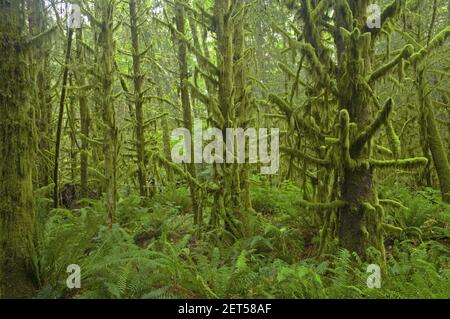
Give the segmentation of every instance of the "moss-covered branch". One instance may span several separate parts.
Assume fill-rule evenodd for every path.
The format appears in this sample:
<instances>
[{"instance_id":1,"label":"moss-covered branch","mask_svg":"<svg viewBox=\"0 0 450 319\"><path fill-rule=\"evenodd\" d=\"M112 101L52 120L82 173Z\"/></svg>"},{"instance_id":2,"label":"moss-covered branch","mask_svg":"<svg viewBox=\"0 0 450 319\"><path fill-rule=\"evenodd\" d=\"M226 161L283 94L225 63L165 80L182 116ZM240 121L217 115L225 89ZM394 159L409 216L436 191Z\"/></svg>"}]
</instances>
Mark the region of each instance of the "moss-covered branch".
<instances>
[{"instance_id":1,"label":"moss-covered branch","mask_svg":"<svg viewBox=\"0 0 450 319\"><path fill-rule=\"evenodd\" d=\"M348 167L352 166L353 161L350 155L350 119L348 111L344 109L340 111L340 131L341 153L341 158L343 162L344 166Z\"/></svg>"},{"instance_id":2,"label":"moss-covered branch","mask_svg":"<svg viewBox=\"0 0 450 319\"><path fill-rule=\"evenodd\" d=\"M155 20L167 27L171 30L171 31L177 38L185 43L190 51L209 68L210 72L214 74L218 74L218 69L215 64L210 61L210 59L205 56L193 45L189 39L187 39L185 35L181 33L172 25L161 20L157 18L155 18Z\"/></svg>"},{"instance_id":3,"label":"moss-covered branch","mask_svg":"<svg viewBox=\"0 0 450 319\"><path fill-rule=\"evenodd\" d=\"M415 158L402 159L394 160L382 160L370 159L369 161L372 168L380 169L395 168L410 169L414 169L427 165L428 161L426 158L422 157L417 157Z\"/></svg>"},{"instance_id":4,"label":"moss-covered branch","mask_svg":"<svg viewBox=\"0 0 450 319\"><path fill-rule=\"evenodd\" d=\"M380 199L379 202L381 204L384 206L392 206L398 208L405 209L403 210L408 210L408 208L401 203L397 201L390 199Z\"/></svg>"},{"instance_id":5,"label":"moss-covered branch","mask_svg":"<svg viewBox=\"0 0 450 319\"><path fill-rule=\"evenodd\" d=\"M285 153L294 156L304 159L313 164L315 164L326 167L330 167L331 165L331 161L314 157L305 153L301 152L301 151L286 147L280 147L280 150Z\"/></svg>"},{"instance_id":6,"label":"moss-covered branch","mask_svg":"<svg viewBox=\"0 0 450 319\"><path fill-rule=\"evenodd\" d=\"M197 188L202 188L202 185L198 182L196 178L195 178L188 172L184 170L181 166L174 163L165 158L164 156L156 152L154 155L159 162L165 166L175 171L188 182L194 184Z\"/></svg>"},{"instance_id":7,"label":"moss-covered branch","mask_svg":"<svg viewBox=\"0 0 450 319\"><path fill-rule=\"evenodd\" d=\"M391 97L387 101L381 111L379 111L374 121L356 138L351 147L351 153L353 154L359 152L369 140L370 140L383 124L385 124L393 108L394 103Z\"/></svg>"},{"instance_id":8,"label":"moss-covered branch","mask_svg":"<svg viewBox=\"0 0 450 319\"><path fill-rule=\"evenodd\" d=\"M413 53L414 52L414 48L412 45L408 44L402 49L401 53L397 55L394 59L382 66L377 69L369 76L368 80L369 84L383 77L384 76L391 70L404 60L408 59Z\"/></svg>"},{"instance_id":9,"label":"moss-covered branch","mask_svg":"<svg viewBox=\"0 0 450 319\"><path fill-rule=\"evenodd\" d=\"M316 75L324 87L331 88L333 87L331 81L329 70L327 70L318 57L314 48L310 43L304 43L299 45L300 50L306 57L309 61L313 70L312 70Z\"/></svg>"},{"instance_id":10,"label":"moss-covered branch","mask_svg":"<svg viewBox=\"0 0 450 319\"><path fill-rule=\"evenodd\" d=\"M338 200L332 202L326 203L320 203L310 202L303 200L299 200L297 203L300 207L315 210L320 210L337 209L345 207L348 204L344 201Z\"/></svg>"},{"instance_id":11,"label":"moss-covered branch","mask_svg":"<svg viewBox=\"0 0 450 319\"><path fill-rule=\"evenodd\" d=\"M386 223L383 223L383 230L387 233L399 234L403 232L403 229Z\"/></svg>"},{"instance_id":12,"label":"moss-covered branch","mask_svg":"<svg viewBox=\"0 0 450 319\"><path fill-rule=\"evenodd\" d=\"M391 119L388 119L386 123L386 133L389 143L390 147L395 158L399 158L401 154L401 143L399 137L395 131Z\"/></svg>"},{"instance_id":13,"label":"moss-covered branch","mask_svg":"<svg viewBox=\"0 0 450 319\"><path fill-rule=\"evenodd\" d=\"M308 123L300 116L296 115L292 109L286 102L276 95L270 93L269 97L269 101L277 106L280 110L282 112L290 119L294 116L299 129L301 129L308 134L313 137L317 138L323 141L325 137L316 129Z\"/></svg>"},{"instance_id":14,"label":"moss-covered branch","mask_svg":"<svg viewBox=\"0 0 450 319\"><path fill-rule=\"evenodd\" d=\"M419 51L411 55L410 59L409 57L409 62L412 64L416 64L423 60L425 57L439 47L442 46L450 35L450 27L447 27L447 28L438 33L429 43L425 48L423 48Z\"/></svg>"}]
</instances>

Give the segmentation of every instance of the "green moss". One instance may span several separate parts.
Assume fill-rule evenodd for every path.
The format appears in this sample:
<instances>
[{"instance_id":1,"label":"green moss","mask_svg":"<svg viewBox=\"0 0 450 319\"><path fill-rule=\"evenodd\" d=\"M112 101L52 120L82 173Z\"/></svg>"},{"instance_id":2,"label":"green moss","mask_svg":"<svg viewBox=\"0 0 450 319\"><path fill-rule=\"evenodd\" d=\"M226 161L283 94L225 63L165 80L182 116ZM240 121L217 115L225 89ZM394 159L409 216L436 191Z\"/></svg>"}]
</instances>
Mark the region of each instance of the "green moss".
<instances>
[{"instance_id":1,"label":"green moss","mask_svg":"<svg viewBox=\"0 0 450 319\"><path fill-rule=\"evenodd\" d=\"M281 151L294 156L304 159L313 164L320 165L320 166L329 167L331 166L331 162L329 160L317 158L313 156L304 153L298 150L293 149L285 147L280 147Z\"/></svg>"},{"instance_id":2,"label":"green moss","mask_svg":"<svg viewBox=\"0 0 450 319\"><path fill-rule=\"evenodd\" d=\"M317 55L315 50L313 46L308 43L304 43L306 44L301 44L300 49L302 53L306 56L311 64L312 70L312 74L315 74L324 87L328 88L332 86L330 77L328 71L322 63Z\"/></svg>"},{"instance_id":3,"label":"green moss","mask_svg":"<svg viewBox=\"0 0 450 319\"><path fill-rule=\"evenodd\" d=\"M380 153L387 156L393 156L393 152L389 149L383 146L379 145L375 145L374 148Z\"/></svg>"},{"instance_id":4,"label":"green moss","mask_svg":"<svg viewBox=\"0 0 450 319\"><path fill-rule=\"evenodd\" d=\"M403 159L393 160L380 160L370 159L370 164L372 168L380 169L393 168L411 169L415 169L419 167L427 165L428 161L426 158L422 157L418 157L414 158Z\"/></svg>"},{"instance_id":5,"label":"green moss","mask_svg":"<svg viewBox=\"0 0 450 319\"><path fill-rule=\"evenodd\" d=\"M398 208L405 209L403 210L408 210L408 208L401 203L397 201L390 199L381 199L379 200L380 204L382 204L386 206L392 206Z\"/></svg>"},{"instance_id":6,"label":"green moss","mask_svg":"<svg viewBox=\"0 0 450 319\"><path fill-rule=\"evenodd\" d=\"M401 154L401 143L399 138L397 134L396 133L391 120L389 119L388 118L386 125L386 133L390 146L390 147L395 158L399 158Z\"/></svg>"},{"instance_id":7,"label":"green moss","mask_svg":"<svg viewBox=\"0 0 450 319\"><path fill-rule=\"evenodd\" d=\"M427 47L426 47L415 53L409 58L409 62L413 64L417 64L418 63L422 60L429 54L444 44L446 40L450 35L450 27L447 27L447 28L438 33L430 42Z\"/></svg>"},{"instance_id":8,"label":"green moss","mask_svg":"<svg viewBox=\"0 0 450 319\"><path fill-rule=\"evenodd\" d=\"M423 131L426 135L424 140L428 143L433 159L433 163L436 168L442 195L443 201L450 203L450 166L445 147L441 137L434 113L431 97L431 93L426 93L426 86L423 80L423 74L420 72L418 87L419 100L422 116L424 120L421 124Z\"/></svg>"},{"instance_id":9,"label":"green moss","mask_svg":"<svg viewBox=\"0 0 450 319\"><path fill-rule=\"evenodd\" d=\"M25 20L24 9L19 1L0 1L0 69L0 73L3 79L0 83L0 195L0 298L22 298L31 297L35 290L36 268L36 222L32 178L32 168L35 162L34 153L35 143L33 110L32 103L36 102L31 99L32 82L30 78L28 60L31 48L24 46L22 33Z\"/></svg>"},{"instance_id":10,"label":"green moss","mask_svg":"<svg viewBox=\"0 0 450 319\"><path fill-rule=\"evenodd\" d=\"M408 44L402 49L401 53L397 55L394 59L382 66L377 69L369 76L368 81L370 83L385 76L387 73L398 65L401 64L404 59L408 59L412 54L414 52L414 48L412 45Z\"/></svg>"},{"instance_id":11,"label":"green moss","mask_svg":"<svg viewBox=\"0 0 450 319\"><path fill-rule=\"evenodd\" d=\"M383 223L383 230L387 232L388 233L399 234L403 232L403 229L399 227L394 226L389 224Z\"/></svg>"},{"instance_id":12,"label":"green moss","mask_svg":"<svg viewBox=\"0 0 450 319\"><path fill-rule=\"evenodd\" d=\"M340 111L340 128L341 150L341 158L344 165L344 166L349 167L352 165L352 159L350 155L350 131L349 133L350 127L350 119L349 114L347 110L344 109Z\"/></svg>"},{"instance_id":13,"label":"green moss","mask_svg":"<svg viewBox=\"0 0 450 319\"><path fill-rule=\"evenodd\" d=\"M299 202L298 200L298 205L305 208L315 210L321 210L338 209L346 206L348 204L344 201L338 200L332 202L326 203L319 203L309 202L304 200L300 200Z\"/></svg>"},{"instance_id":14,"label":"green moss","mask_svg":"<svg viewBox=\"0 0 450 319\"><path fill-rule=\"evenodd\" d=\"M353 143L351 147L351 153L354 154L359 152L365 144L369 142L369 141L379 129L383 124L385 124L393 108L394 101L390 98L385 104L382 110L378 112L378 113L374 120L356 139Z\"/></svg>"}]
</instances>

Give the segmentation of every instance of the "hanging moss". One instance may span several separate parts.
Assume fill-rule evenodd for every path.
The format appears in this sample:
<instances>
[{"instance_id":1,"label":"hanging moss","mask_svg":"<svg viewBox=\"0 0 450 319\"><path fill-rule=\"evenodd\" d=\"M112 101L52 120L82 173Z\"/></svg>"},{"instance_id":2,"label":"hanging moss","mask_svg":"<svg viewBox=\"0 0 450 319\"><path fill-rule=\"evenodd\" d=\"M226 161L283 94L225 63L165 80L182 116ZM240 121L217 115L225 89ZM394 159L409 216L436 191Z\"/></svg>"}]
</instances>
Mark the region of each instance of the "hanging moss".
<instances>
[{"instance_id":1,"label":"hanging moss","mask_svg":"<svg viewBox=\"0 0 450 319\"><path fill-rule=\"evenodd\" d=\"M392 206L398 208L404 209L405 210L409 210L409 208L408 208L401 203L395 200L389 199L381 199L380 198L379 203L386 206Z\"/></svg>"},{"instance_id":2,"label":"hanging moss","mask_svg":"<svg viewBox=\"0 0 450 319\"><path fill-rule=\"evenodd\" d=\"M351 166L353 161L352 160L350 154L350 141L349 132L350 120L348 111L344 109L345 110L341 110L340 115L340 128L341 150L341 156L344 166L349 167Z\"/></svg>"},{"instance_id":3,"label":"hanging moss","mask_svg":"<svg viewBox=\"0 0 450 319\"><path fill-rule=\"evenodd\" d=\"M374 120L356 139L353 143L351 147L351 153L353 154L359 152L366 143L370 140L383 124L385 124L393 108L393 102L392 98L388 99L383 108L377 115Z\"/></svg>"},{"instance_id":4,"label":"hanging moss","mask_svg":"<svg viewBox=\"0 0 450 319\"><path fill-rule=\"evenodd\" d=\"M299 129L303 130L312 137L317 139L324 140L325 137L318 131L308 123L300 116L297 116L291 108L286 102L276 95L270 93L269 97L269 101L278 106L281 111L286 114L286 116L294 121L294 125L298 125Z\"/></svg>"},{"instance_id":5,"label":"hanging moss","mask_svg":"<svg viewBox=\"0 0 450 319\"><path fill-rule=\"evenodd\" d=\"M388 233L399 234L403 232L403 229L399 227L394 226L389 224L383 223L383 229Z\"/></svg>"},{"instance_id":6,"label":"hanging moss","mask_svg":"<svg viewBox=\"0 0 450 319\"><path fill-rule=\"evenodd\" d=\"M399 138L397 134L396 133L391 120L389 118L386 123L386 133L389 143L391 149L393 154L396 159L400 157L401 151L401 143Z\"/></svg>"},{"instance_id":7,"label":"hanging moss","mask_svg":"<svg viewBox=\"0 0 450 319\"><path fill-rule=\"evenodd\" d=\"M286 147L280 147L281 151L294 156L304 159L313 164L320 165L320 166L329 167L331 166L331 162L329 160L317 158L310 155L304 153L298 150L293 149Z\"/></svg>"},{"instance_id":8,"label":"hanging moss","mask_svg":"<svg viewBox=\"0 0 450 319\"><path fill-rule=\"evenodd\" d=\"M433 158L433 162L437 172L443 201L450 203L450 165L442 139L439 130L434 113L431 97L431 92L426 93L426 86L424 82L423 74L421 71L419 74L418 88L419 102L420 103L423 120L424 131L426 135L425 140L428 144Z\"/></svg>"},{"instance_id":9,"label":"hanging moss","mask_svg":"<svg viewBox=\"0 0 450 319\"><path fill-rule=\"evenodd\" d=\"M414 52L414 48L412 45L408 44L402 50L400 54L396 56L393 60L380 67L376 70L369 76L368 81L370 83L375 81L383 77L391 70L404 61L404 59L408 59L413 53Z\"/></svg>"},{"instance_id":10,"label":"hanging moss","mask_svg":"<svg viewBox=\"0 0 450 319\"><path fill-rule=\"evenodd\" d=\"M393 168L411 169L415 169L419 167L427 165L428 161L426 158L422 157L418 157L414 158L405 159L391 160L380 160L370 159L370 164L372 168L380 169Z\"/></svg>"},{"instance_id":11,"label":"hanging moss","mask_svg":"<svg viewBox=\"0 0 450 319\"><path fill-rule=\"evenodd\" d=\"M384 155L391 156L393 156L393 152L389 149L383 146L379 145L376 145L374 146L376 150L380 153Z\"/></svg>"},{"instance_id":12,"label":"hanging moss","mask_svg":"<svg viewBox=\"0 0 450 319\"><path fill-rule=\"evenodd\" d=\"M314 48L311 44L307 43L300 45L300 49L303 54L307 57L311 64L312 68L313 74L316 74L320 82L322 83L323 87L327 87L328 88L332 87L331 80L328 71L319 59Z\"/></svg>"},{"instance_id":13,"label":"hanging moss","mask_svg":"<svg viewBox=\"0 0 450 319\"><path fill-rule=\"evenodd\" d=\"M286 64L279 62L278 65L279 68L286 73L289 77L294 78L296 78L296 73L287 66Z\"/></svg>"},{"instance_id":14,"label":"hanging moss","mask_svg":"<svg viewBox=\"0 0 450 319\"><path fill-rule=\"evenodd\" d=\"M447 39L450 35L450 27L447 27L447 28L438 33L430 42L427 47L426 47L415 53L409 58L409 60L412 64L416 64L420 62L422 60L429 54L444 44Z\"/></svg>"},{"instance_id":15,"label":"hanging moss","mask_svg":"<svg viewBox=\"0 0 450 319\"><path fill-rule=\"evenodd\" d=\"M300 200L296 203L301 207L309 209L322 211L325 210L334 209L338 209L346 206L348 204L344 201L338 200L328 203L321 203L309 202L304 200Z\"/></svg>"}]
</instances>

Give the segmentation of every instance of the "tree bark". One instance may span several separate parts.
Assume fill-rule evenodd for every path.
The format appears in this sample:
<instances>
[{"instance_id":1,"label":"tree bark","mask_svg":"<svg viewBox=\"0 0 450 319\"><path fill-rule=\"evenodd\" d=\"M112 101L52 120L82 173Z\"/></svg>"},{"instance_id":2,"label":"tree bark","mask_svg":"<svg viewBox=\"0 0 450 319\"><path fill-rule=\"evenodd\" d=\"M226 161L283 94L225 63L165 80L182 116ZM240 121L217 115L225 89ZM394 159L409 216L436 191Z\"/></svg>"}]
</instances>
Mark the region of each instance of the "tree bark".
<instances>
[{"instance_id":1,"label":"tree bark","mask_svg":"<svg viewBox=\"0 0 450 319\"><path fill-rule=\"evenodd\" d=\"M114 4L112 0L103 0L98 3L98 8L101 15L101 27L99 37L99 44L100 54L98 62L98 73L100 76L100 82L97 87L100 98L100 106L102 114L103 125L103 140L104 170L106 194L107 218L108 223L111 227L115 219L117 199L117 180L116 176L117 166L117 147L118 129L116 125L116 117L114 103L114 81L115 77L114 60L114 42L113 38L114 18L113 20Z\"/></svg>"},{"instance_id":2,"label":"tree bark","mask_svg":"<svg viewBox=\"0 0 450 319\"><path fill-rule=\"evenodd\" d=\"M66 93L66 89L68 78L69 69L68 67L70 60L71 49L72 47L73 29L69 29L67 36L67 43L65 61L62 84L61 94L59 104L59 110L57 126L56 137L53 178L54 180L54 189L53 196L54 208L59 208L59 160L62 130L64 112L64 108Z\"/></svg>"},{"instance_id":3,"label":"tree bark","mask_svg":"<svg viewBox=\"0 0 450 319\"><path fill-rule=\"evenodd\" d=\"M191 133L191 141L185 141L186 143L190 142L192 146L191 149L191 159L194 159L194 149L192 135L193 137L193 125L191 105L187 81L189 80L189 75L187 55L187 46L185 42L179 39L178 44L178 59L180 70L180 90L183 112L183 118L185 126ZM197 187L190 181L189 185L192 203L192 207L194 215L194 220L196 225L200 225L202 221L202 218L200 210ZM176 25L178 32L184 35L185 33L185 17L183 4L177 3L175 8L176 12ZM187 166L188 171L193 178L196 178L196 169L195 164L192 160Z\"/></svg>"},{"instance_id":4,"label":"tree bark","mask_svg":"<svg viewBox=\"0 0 450 319\"><path fill-rule=\"evenodd\" d=\"M450 203L450 166L442 139L436 122L431 97L432 92L427 92L427 88L424 82L424 76L423 72L419 72L418 90L420 107L423 117L425 121L424 125L426 126L426 136L438 177L443 202Z\"/></svg>"},{"instance_id":5,"label":"tree bark","mask_svg":"<svg viewBox=\"0 0 450 319\"><path fill-rule=\"evenodd\" d=\"M27 60L30 52L23 41L26 34L24 16L25 9L22 1L10 1L0 0L0 32L2 36L0 40L0 74L3 78L0 82L0 191L2 198L0 205L0 298L18 298L31 297L35 290L35 283L33 279L33 260L35 256L35 214L33 204L32 166L34 162L34 145L32 107L30 101L32 82L28 69Z\"/></svg>"},{"instance_id":6,"label":"tree bark","mask_svg":"<svg viewBox=\"0 0 450 319\"><path fill-rule=\"evenodd\" d=\"M138 6L140 2L139 0L130 0L129 6L130 16L130 28L132 44L133 74L135 108L136 126L136 137L138 177L140 195L145 198L148 197L148 192L146 172L145 153L144 119L143 106L142 86L144 77L141 72L141 62L138 25Z\"/></svg>"}]
</instances>

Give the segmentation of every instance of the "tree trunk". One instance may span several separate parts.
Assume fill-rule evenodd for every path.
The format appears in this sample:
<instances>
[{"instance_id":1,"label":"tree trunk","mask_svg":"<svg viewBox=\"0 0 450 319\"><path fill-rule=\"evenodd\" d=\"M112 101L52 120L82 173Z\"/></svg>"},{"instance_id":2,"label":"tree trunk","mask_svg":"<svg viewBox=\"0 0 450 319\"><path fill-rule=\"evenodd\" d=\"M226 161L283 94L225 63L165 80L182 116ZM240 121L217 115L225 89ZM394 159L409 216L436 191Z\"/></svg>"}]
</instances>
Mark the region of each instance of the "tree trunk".
<instances>
[{"instance_id":1,"label":"tree trunk","mask_svg":"<svg viewBox=\"0 0 450 319\"><path fill-rule=\"evenodd\" d=\"M83 33L82 29L78 29L76 34L77 48L77 61L78 67L76 68L75 75L78 88L78 99L80 110L80 122L82 138L81 141L80 166L80 194L83 199L88 196L88 173L89 159L88 152L89 144L87 139L89 138L90 123L89 106L85 88L86 84L85 75L85 55L83 47Z\"/></svg>"},{"instance_id":2,"label":"tree trunk","mask_svg":"<svg viewBox=\"0 0 450 319\"><path fill-rule=\"evenodd\" d=\"M47 186L50 182L50 175L49 154L51 154L51 147L49 141L51 138L51 95L51 85L49 65L49 46L42 42L37 43L32 57L30 53L30 59L32 66L30 67L32 79L34 84L33 100L35 100L37 106L35 110L36 118L36 125L39 132L40 132L38 140L40 153L37 171L37 183L39 187ZM44 2L41 0L28 0L28 6L30 10L29 20L29 28L31 36L35 36L45 31L47 19L44 7Z\"/></svg>"},{"instance_id":3,"label":"tree trunk","mask_svg":"<svg viewBox=\"0 0 450 319\"><path fill-rule=\"evenodd\" d=\"M424 77L423 72L419 72L418 90L420 107L422 113L425 120L426 130L426 136L430 149L438 177L443 201L449 203L450 203L450 167L443 141L442 140L435 117L431 97L432 92L428 92L427 87L424 82Z\"/></svg>"},{"instance_id":4,"label":"tree trunk","mask_svg":"<svg viewBox=\"0 0 450 319\"><path fill-rule=\"evenodd\" d=\"M99 39L100 56L98 62L100 81L98 88L100 97L100 106L102 114L103 125L103 144L104 166L106 196L107 216L107 221L110 226L113 224L116 212L117 192L117 181L116 177L117 165L117 147L118 129L116 125L116 118L114 104L114 80L115 76L114 67L114 52L113 31L114 23L113 19L114 3L110 0L101 0L98 5L101 16L101 27Z\"/></svg>"},{"instance_id":5,"label":"tree trunk","mask_svg":"<svg viewBox=\"0 0 450 319\"><path fill-rule=\"evenodd\" d=\"M185 126L191 133L191 140L186 142L186 143L190 142L192 146L191 149L191 159L194 159L194 149L192 135L193 137L193 128L192 113L189 93L188 88L189 73L187 55L187 46L185 42L179 39L178 44L178 59L180 70L180 89L183 112L183 118ZM189 185L195 222L196 225L200 225L202 221L202 218L200 210L197 187L190 181ZM176 25L178 32L184 35L185 33L185 17L183 4L177 3L175 8L176 12ZM192 160L187 166L188 171L193 178L196 178L196 169L195 164Z\"/></svg>"},{"instance_id":6,"label":"tree trunk","mask_svg":"<svg viewBox=\"0 0 450 319\"><path fill-rule=\"evenodd\" d=\"M59 110L57 126L56 137L53 178L54 180L54 187L53 198L54 208L59 208L59 160L61 140L62 135L63 123L64 108L66 93L67 89L66 88L68 79L68 75L69 71L68 67L70 60L71 49L72 45L72 41L73 29L68 29L66 53L64 69L63 72L63 76L61 94L59 104Z\"/></svg>"},{"instance_id":7,"label":"tree trunk","mask_svg":"<svg viewBox=\"0 0 450 319\"><path fill-rule=\"evenodd\" d=\"M2 199L0 206L0 298L14 298L31 297L35 289L32 272L35 253L34 237L35 233L35 215L33 205L32 167L34 146L32 108L30 102L30 98L32 83L28 69L27 61L28 49L22 41L26 35L25 27L23 2L0 0L0 32L2 36L0 40L0 73L3 78L0 83L0 192Z\"/></svg>"},{"instance_id":8,"label":"tree trunk","mask_svg":"<svg viewBox=\"0 0 450 319\"><path fill-rule=\"evenodd\" d=\"M364 30L366 21L365 19L368 0L362 1L348 1L353 15L353 20L357 23L355 27L348 23L347 13L343 7L336 8L337 22L337 30L344 28L350 31L351 35L346 36L341 33L335 35L338 58L338 77L337 82L339 95L339 108L348 111L350 121L357 125L358 133L362 132L372 120L369 114L370 98L360 79L366 79L371 70L370 63L371 59L370 48L372 40L369 33L361 34L359 30ZM341 199L348 203L346 207L339 210L337 230L340 246L364 256L369 243L368 238L372 238L372 242L384 255L384 249L380 222L369 219L368 215L377 213L369 211L368 204L375 206L376 202L374 191L372 171L369 167L362 165L356 166L345 163L340 187ZM368 161L370 152L370 145L349 154L354 161ZM344 139L350 139L349 135L340 137ZM342 126L349 123L341 123Z\"/></svg>"},{"instance_id":9,"label":"tree trunk","mask_svg":"<svg viewBox=\"0 0 450 319\"><path fill-rule=\"evenodd\" d=\"M142 88L144 76L141 73L141 61L139 39L137 8L139 1L134 0L130 0L129 8L130 12L130 28L132 44L133 74L135 107L136 127L136 137L137 157L138 175L140 195L145 198L148 197L148 192L146 172L145 153L144 121Z\"/></svg>"}]
</instances>

